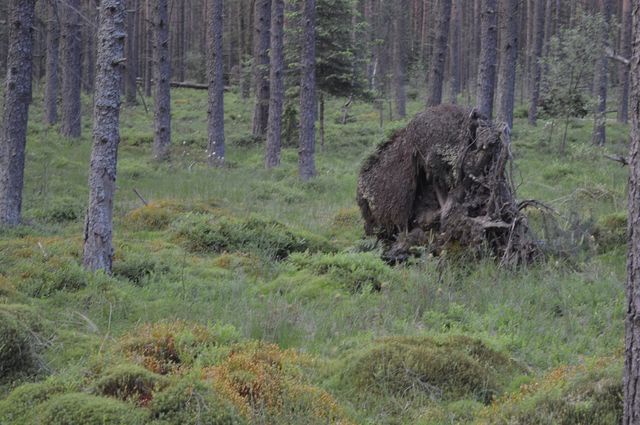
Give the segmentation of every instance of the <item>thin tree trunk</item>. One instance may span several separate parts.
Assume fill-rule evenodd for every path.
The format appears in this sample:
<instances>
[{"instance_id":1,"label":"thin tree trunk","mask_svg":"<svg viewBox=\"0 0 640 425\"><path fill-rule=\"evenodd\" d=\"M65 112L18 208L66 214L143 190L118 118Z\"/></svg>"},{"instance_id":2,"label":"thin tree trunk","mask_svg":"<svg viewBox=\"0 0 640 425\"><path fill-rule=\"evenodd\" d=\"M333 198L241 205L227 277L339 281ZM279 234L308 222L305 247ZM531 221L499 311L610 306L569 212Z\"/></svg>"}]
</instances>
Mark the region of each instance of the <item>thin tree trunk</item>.
<instances>
[{"instance_id":1,"label":"thin tree trunk","mask_svg":"<svg viewBox=\"0 0 640 425\"><path fill-rule=\"evenodd\" d=\"M609 71L607 54L603 52L607 51L610 45L609 38L609 31L612 8L612 0L601 0L604 18L604 26L602 29L602 39L599 46L602 52L597 65L596 74L597 83L596 88L598 97L597 99L598 103L596 107L594 119L594 126L592 138L593 145L602 146L605 144L606 136L606 114L608 83Z\"/></svg>"},{"instance_id":2,"label":"thin tree trunk","mask_svg":"<svg viewBox=\"0 0 640 425\"><path fill-rule=\"evenodd\" d=\"M446 59L448 42L449 29L451 13L451 0L440 0L440 8L438 11L438 19L436 29L436 35L435 44L431 61L429 77L427 85L427 106L435 106L441 104L442 100L443 83L444 79L444 71Z\"/></svg>"},{"instance_id":3,"label":"thin tree trunk","mask_svg":"<svg viewBox=\"0 0 640 425\"><path fill-rule=\"evenodd\" d=\"M508 127L513 129L513 115L515 99L515 91L518 45L518 34L519 30L518 26L519 0L502 0L503 9L504 34L502 38L501 49L501 61L499 71L497 98L497 112L496 116L497 120L507 123Z\"/></svg>"},{"instance_id":4,"label":"thin tree trunk","mask_svg":"<svg viewBox=\"0 0 640 425\"><path fill-rule=\"evenodd\" d=\"M324 94L321 90L318 95L319 101L319 127L320 149L322 151L324 151L325 141L325 98Z\"/></svg>"},{"instance_id":5,"label":"thin tree trunk","mask_svg":"<svg viewBox=\"0 0 640 425\"><path fill-rule=\"evenodd\" d=\"M60 30L58 8L58 0L49 0L47 4L48 19L46 41L47 46L46 51L46 86L44 100L44 114L45 124L50 125L55 125L58 121L58 112L57 108L59 89L59 76L58 72L59 66L59 54Z\"/></svg>"},{"instance_id":6,"label":"thin tree trunk","mask_svg":"<svg viewBox=\"0 0 640 425\"><path fill-rule=\"evenodd\" d=\"M146 97L150 97L152 94L152 84L154 67L153 50L153 38L154 40L153 23L152 0L146 0L145 6L146 26L146 35L145 58L145 62L146 68L144 86L144 92Z\"/></svg>"},{"instance_id":7,"label":"thin tree trunk","mask_svg":"<svg viewBox=\"0 0 640 425\"><path fill-rule=\"evenodd\" d=\"M640 6L639 2L633 2L633 36L631 68L631 104L632 108L631 123L631 139L629 159L630 175L628 185L628 247L626 288L627 308L625 320L625 355L623 387L624 391L623 412L623 425L637 425L640 421Z\"/></svg>"},{"instance_id":8,"label":"thin tree trunk","mask_svg":"<svg viewBox=\"0 0 640 425\"><path fill-rule=\"evenodd\" d=\"M101 0L99 18L96 88L94 107L93 145L89 175L89 203L85 220L83 255L83 266L90 271L103 270L110 275L113 261L112 231L113 227L112 220L114 196L116 189L116 170L118 146L120 139L119 129L120 99L123 69L121 62L125 55L125 15L124 0Z\"/></svg>"},{"instance_id":9,"label":"thin tree trunk","mask_svg":"<svg viewBox=\"0 0 640 425\"><path fill-rule=\"evenodd\" d=\"M408 38L406 33L407 27L407 23L405 18L407 5L406 0L398 0L396 7L394 21L394 43L393 47L394 51L394 59L395 67L393 75L394 79L396 107L398 118L404 118L406 115L406 77L405 73L406 63L406 53Z\"/></svg>"},{"instance_id":10,"label":"thin tree trunk","mask_svg":"<svg viewBox=\"0 0 640 425\"><path fill-rule=\"evenodd\" d=\"M270 168L277 167L280 163L281 135L282 117L285 91L284 84L284 47L283 43L284 33L284 0L272 0L270 65L271 63L270 76L270 97L267 140L266 146L265 161L266 168Z\"/></svg>"},{"instance_id":11,"label":"thin tree trunk","mask_svg":"<svg viewBox=\"0 0 640 425\"><path fill-rule=\"evenodd\" d=\"M492 118L495 86L497 58L497 0L483 0L481 23L481 39L480 66L478 74L477 87L477 105L479 113L489 118Z\"/></svg>"},{"instance_id":12,"label":"thin tree trunk","mask_svg":"<svg viewBox=\"0 0 640 425\"><path fill-rule=\"evenodd\" d=\"M81 19L82 24L81 26L84 30L82 36L84 40L84 44L85 48L83 57L86 72L82 76L82 83L85 93L92 93L94 89L95 69L95 32L98 22L97 5L95 0L87 0L86 16Z\"/></svg>"},{"instance_id":13,"label":"thin tree trunk","mask_svg":"<svg viewBox=\"0 0 640 425\"><path fill-rule=\"evenodd\" d=\"M63 136L78 139L81 135L81 87L82 51L80 17L80 0L66 0L60 3L61 16L63 17L63 23L61 41L62 65L62 98L61 109L62 113L60 131Z\"/></svg>"},{"instance_id":14,"label":"thin tree trunk","mask_svg":"<svg viewBox=\"0 0 640 425\"><path fill-rule=\"evenodd\" d=\"M271 6L271 0L256 0L255 5L254 61L253 73L255 92L255 102L253 120L253 134L256 136L263 136L267 133L269 108L269 57Z\"/></svg>"},{"instance_id":15,"label":"thin tree trunk","mask_svg":"<svg viewBox=\"0 0 640 425\"><path fill-rule=\"evenodd\" d=\"M185 23L186 19L185 6L185 0L178 0L177 11L178 15L177 17L176 40L176 46L177 72L176 78L181 82L185 81L185 30L186 32Z\"/></svg>"},{"instance_id":16,"label":"thin tree trunk","mask_svg":"<svg viewBox=\"0 0 640 425\"><path fill-rule=\"evenodd\" d=\"M2 125L0 129L0 225L14 226L19 224L21 219L22 196L24 177L25 149L29 107L32 97L33 39L33 27L35 19L35 0L11 0L7 25L9 29L9 50L7 60L7 71L4 92L4 103L2 109Z\"/></svg>"},{"instance_id":17,"label":"thin tree trunk","mask_svg":"<svg viewBox=\"0 0 640 425\"><path fill-rule=\"evenodd\" d=\"M224 71L223 48L223 17L224 9L223 0L210 0L211 3L209 8L210 18L210 22L208 31L209 37L208 49L209 51L208 58L209 100L208 123L208 162L209 166L223 166L225 158L224 110Z\"/></svg>"},{"instance_id":18,"label":"thin tree trunk","mask_svg":"<svg viewBox=\"0 0 640 425\"><path fill-rule=\"evenodd\" d=\"M136 34L137 13L137 0L129 0L127 15L127 30L126 49L127 53L126 72L126 103L129 105L135 105L137 101L137 58L135 34Z\"/></svg>"},{"instance_id":19,"label":"thin tree trunk","mask_svg":"<svg viewBox=\"0 0 640 425\"><path fill-rule=\"evenodd\" d=\"M154 6L154 56L156 68L155 88L154 139L154 159L161 161L169 159L169 152L171 141L171 99L170 95L171 63L169 53L169 33L168 24L169 20L167 0L156 0Z\"/></svg>"},{"instance_id":20,"label":"thin tree trunk","mask_svg":"<svg viewBox=\"0 0 640 425\"><path fill-rule=\"evenodd\" d=\"M457 103L457 98L461 89L461 59L460 50L462 26L462 13L461 0L453 0L452 11L452 16L453 24L451 38L451 54L450 63L451 67L450 86L450 103L455 104Z\"/></svg>"},{"instance_id":21,"label":"thin tree trunk","mask_svg":"<svg viewBox=\"0 0 640 425\"><path fill-rule=\"evenodd\" d=\"M533 53L531 59L532 63L533 73L530 80L531 84L531 99L528 116L529 124L535 126L537 123L537 110L540 91L540 82L542 71L541 60L544 37L544 22L545 4L544 0L535 0L535 7L534 18Z\"/></svg>"},{"instance_id":22,"label":"thin tree trunk","mask_svg":"<svg viewBox=\"0 0 640 425\"><path fill-rule=\"evenodd\" d=\"M303 45L301 61L302 63L302 71L300 91L300 134L299 157L299 173L300 177L303 181L307 181L316 175L315 162L315 139L316 97L315 55L316 35L315 21L316 22L315 0L304 0L303 25Z\"/></svg>"},{"instance_id":23,"label":"thin tree trunk","mask_svg":"<svg viewBox=\"0 0 640 425\"><path fill-rule=\"evenodd\" d=\"M619 76L621 84L620 97L619 96L617 121L623 123L628 123L629 97L629 89L630 83L629 70L629 66L625 64L619 64ZM622 35L621 40L621 47L620 51L622 56L629 59L631 55L632 22L631 0L622 0L622 27L621 31Z\"/></svg>"}]
</instances>

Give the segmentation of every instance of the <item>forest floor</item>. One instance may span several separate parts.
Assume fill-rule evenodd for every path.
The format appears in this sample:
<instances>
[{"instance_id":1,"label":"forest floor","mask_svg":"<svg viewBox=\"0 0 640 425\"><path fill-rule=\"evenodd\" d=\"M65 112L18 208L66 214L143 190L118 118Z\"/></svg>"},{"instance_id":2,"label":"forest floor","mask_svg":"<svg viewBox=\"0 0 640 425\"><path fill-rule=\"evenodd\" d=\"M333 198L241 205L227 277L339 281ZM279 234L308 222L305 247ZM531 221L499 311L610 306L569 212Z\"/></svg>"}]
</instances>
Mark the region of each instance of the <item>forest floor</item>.
<instances>
[{"instance_id":1,"label":"forest floor","mask_svg":"<svg viewBox=\"0 0 640 425\"><path fill-rule=\"evenodd\" d=\"M621 414L627 169L603 157L603 153L626 154L628 128L609 120L607 145L601 150L590 145L591 119L570 121L566 156L559 155L561 124L542 119L535 129L518 117L512 136L518 199L536 198L559 212L554 221L529 208L530 221L550 255L547 261L516 270L499 269L493 259L475 261L453 252L441 258L423 257L392 268L382 262L372 240L366 240L355 198L356 179L362 160L403 121L389 121L380 129L378 113L371 104L357 103L352 108L353 123L339 124L341 98L327 104L326 144L317 154L318 177L305 184L297 179L297 148L285 147L280 169L264 171L263 150L249 135L252 104L229 92L226 97L227 165L223 170L206 168L206 91L173 90L173 147L171 163L158 165L151 160L152 116L142 105L123 108L114 221L114 277L86 274L80 264L91 133L90 98L85 98L83 138L70 143L42 124L40 96L35 96L29 128L24 203L25 226L0 232L0 424L48 423L127 424L239 423L496 424L616 423ZM410 115L422 108L418 101L412 101ZM150 203L145 207L134 189Z\"/></svg>"}]
</instances>

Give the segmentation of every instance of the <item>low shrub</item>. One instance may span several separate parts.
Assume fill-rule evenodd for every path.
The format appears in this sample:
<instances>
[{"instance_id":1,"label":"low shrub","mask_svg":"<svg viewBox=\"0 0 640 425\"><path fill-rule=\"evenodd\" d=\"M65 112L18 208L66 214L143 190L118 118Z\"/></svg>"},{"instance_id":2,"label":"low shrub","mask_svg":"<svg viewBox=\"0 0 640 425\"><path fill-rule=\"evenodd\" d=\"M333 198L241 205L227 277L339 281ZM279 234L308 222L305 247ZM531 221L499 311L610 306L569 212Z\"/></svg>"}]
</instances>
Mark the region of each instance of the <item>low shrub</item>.
<instances>
[{"instance_id":1,"label":"low shrub","mask_svg":"<svg viewBox=\"0 0 640 425\"><path fill-rule=\"evenodd\" d=\"M142 230L161 230L165 228L181 213L187 210L179 203L174 201L162 200L163 201L152 202L142 207L133 210L128 213L125 218L125 223L132 228Z\"/></svg>"},{"instance_id":2,"label":"low shrub","mask_svg":"<svg viewBox=\"0 0 640 425\"><path fill-rule=\"evenodd\" d=\"M99 395L111 397L124 401L133 401L140 405L145 405L151 400L154 391L163 381L162 377L136 365L126 364L120 364L106 371L93 385L93 392Z\"/></svg>"},{"instance_id":3,"label":"low shrub","mask_svg":"<svg viewBox=\"0 0 640 425\"><path fill-rule=\"evenodd\" d=\"M63 223L75 221L82 217L85 206L79 199L66 197L56 198L44 206L39 208L27 211L27 215L33 217L38 220L51 223Z\"/></svg>"},{"instance_id":4,"label":"low shrub","mask_svg":"<svg viewBox=\"0 0 640 425\"><path fill-rule=\"evenodd\" d=\"M131 254L133 255L128 255L122 260L116 259L113 264L112 271L115 276L124 278L137 285L140 285L144 279L154 274L161 274L166 273L170 270L169 266L154 259L147 255Z\"/></svg>"},{"instance_id":5,"label":"low shrub","mask_svg":"<svg viewBox=\"0 0 640 425\"><path fill-rule=\"evenodd\" d=\"M191 214L177 221L175 227L176 235L183 240L187 248L193 252L208 252L219 253L227 251L252 252L261 254L270 258L283 259L295 252L302 252L306 251L315 252L332 250L329 242L323 238L304 231L291 228L279 222L252 216L243 219L225 216L216 217L202 214Z\"/></svg>"},{"instance_id":6,"label":"low shrub","mask_svg":"<svg viewBox=\"0 0 640 425\"><path fill-rule=\"evenodd\" d=\"M23 384L12 391L5 399L0 401L0 422L4 425L22 425L30 423L34 423L34 417L38 410L38 406L50 398L60 394L75 389L53 378L40 382Z\"/></svg>"},{"instance_id":7,"label":"low shrub","mask_svg":"<svg viewBox=\"0 0 640 425\"><path fill-rule=\"evenodd\" d=\"M80 424L87 425L134 425L146 423L146 412L141 409L137 409L127 403L108 398L95 396L83 393L70 393L52 397L40 406L40 411L36 417L37 423L52 425L76 425Z\"/></svg>"},{"instance_id":8,"label":"low shrub","mask_svg":"<svg viewBox=\"0 0 640 425\"><path fill-rule=\"evenodd\" d=\"M66 261L56 266L46 267L40 267L36 270L31 270L20 286L19 289L31 296L41 298L49 296L54 293L62 291L69 292L75 292L86 287L89 281L89 274L78 264L72 261Z\"/></svg>"},{"instance_id":9,"label":"low shrub","mask_svg":"<svg viewBox=\"0 0 640 425\"><path fill-rule=\"evenodd\" d=\"M627 242L627 213L615 213L613 214L605 215L598 220L593 230L593 236L597 243L600 250L606 251L616 247L624 246Z\"/></svg>"},{"instance_id":10,"label":"low shrub","mask_svg":"<svg viewBox=\"0 0 640 425\"><path fill-rule=\"evenodd\" d=\"M355 354L348 361L343 378L364 394L370 392L406 397L423 394L432 399L439 399L451 400L472 397L485 403L491 401L494 396L500 393L506 383L505 379L519 370L516 364L504 355L486 346L482 341L464 336L452 336L444 339L437 339L429 337L390 337L377 341L371 346Z\"/></svg>"}]
</instances>

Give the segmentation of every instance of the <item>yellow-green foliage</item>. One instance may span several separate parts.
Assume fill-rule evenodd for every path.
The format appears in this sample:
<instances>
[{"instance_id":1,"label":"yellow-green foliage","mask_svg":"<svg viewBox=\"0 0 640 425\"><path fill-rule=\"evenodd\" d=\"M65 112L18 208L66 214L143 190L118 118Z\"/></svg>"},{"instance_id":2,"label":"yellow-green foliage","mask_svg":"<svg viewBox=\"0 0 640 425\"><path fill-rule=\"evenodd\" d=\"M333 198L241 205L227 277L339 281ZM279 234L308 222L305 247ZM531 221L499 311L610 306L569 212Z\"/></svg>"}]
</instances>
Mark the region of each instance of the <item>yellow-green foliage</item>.
<instances>
[{"instance_id":1,"label":"yellow-green foliage","mask_svg":"<svg viewBox=\"0 0 640 425\"><path fill-rule=\"evenodd\" d=\"M126 356L136 363L155 373L163 375L179 371L185 366L190 366L199 355L221 344L232 342L238 338L234 328L228 326L206 327L201 325L179 321L143 325L122 338L121 347Z\"/></svg>"},{"instance_id":2,"label":"yellow-green foliage","mask_svg":"<svg viewBox=\"0 0 640 425\"><path fill-rule=\"evenodd\" d=\"M70 390L72 391L75 389L55 379L50 379L43 382L25 384L12 391L4 400L0 401L0 423L4 425L21 425L34 423L34 416L38 411L38 406L50 398Z\"/></svg>"},{"instance_id":3,"label":"yellow-green foliage","mask_svg":"<svg viewBox=\"0 0 640 425\"><path fill-rule=\"evenodd\" d=\"M596 224L593 235L601 250L607 250L616 247L623 246L627 241L627 213L615 213L601 217Z\"/></svg>"},{"instance_id":4,"label":"yellow-green foliage","mask_svg":"<svg viewBox=\"0 0 640 425\"><path fill-rule=\"evenodd\" d=\"M155 420L154 424L161 425L198 425L202 424L215 425L239 425L247 423L245 419L230 402L222 397L209 382L205 382L188 376L179 380L162 391L155 394L153 399L149 406L151 418Z\"/></svg>"},{"instance_id":5,"label":"yellow-green foliage","mask_svg":"<svg viewBox=\"0 0 640 425\"><path fill-rule=\"evenodd\" d=\"M29 271L29 275L21 285L20 290L34 297L46 297L60 291L71 292L75 292L86 287L89 281L89 274L78 264L74 262L67 262L56 268L48 268L36 267Z\"/></svg>"},{"instance_id":6,"label":"yellow-green foliage","mask_svg":"<svg viewBox=\"0 0 640 425\"><path fill-rule=\"evenodd\" d=\"M140 409L136 409L133 405L109 398L95 396L82 393L70 393L52 397L38 408L39 412L36 416L36 423L51 425L126 425L136 425L146 423L146 412Z\"/></svg>"},{"instance_id":7,"label":"yellow-green foliage","mask_svg":"<svg viewBox=\"0 0 640 425\"><path fill-rule=\"evenodd\" d=\"M25 305L15 304L0 304L0 380L17 375L37 372L41 363L39 355L49 336L46 332L45 326L35 310Z\"/></svg>"},{"instance_id":8,"label":"yellow-green foliage","mask_svg":"<svg viewBox=\"0 0 640 425\"><path fill-rule=\"evenodd\" d=\"M125 224L132 229L141 230L160 230L164 229L182 214L189 212L202 213L219 213L224 212L218 206L215 201L190 203L176 200L170 200L166 199L151 202L146 205L131 211L125 216Z\"/></svg>"},{"instance_id":9,"label":"yellow-green foliage","mask_svg":"<svg viewBox=\"0 0 640 425\"><path fill-rule=\"evenodd\" d=\"M162 274L169 271L169 267L146 253L144 254L127 254L124 259L116 258L114 261L112 271L115 276L122 277L137 285L140 285L144 279L156 274Z\"/></svg>"},{"instance_id":10,"label":"yellow-green foliage","mask_svg":"<svg viewBox=\"0 0 640 425\"><path fill-rule=\"evenodd\" d=\"M478 423L484 425L507 425L511 424L530 425L607 425L621 423L623 407L622 402L622 359L618 357L592 359L577 367L561 367L552 371L539 380L527 385L522 385L518 392L504 396L483 411Z\"/></svg>"},{"instance_id":11,"label":"yellow-green foliage","mask_svg":"<svg viewBox=\"0 0 640 425\"><path fill-rule=\"evenodd\" d=\"M440 339L425 337L392 337L379 340L350 358L343 376L345 383L353 386L365 396L370 392L400 396L412 396L418 394L426 394L433 399L451 399L473 397L480 401L489 402L495 394L500 393L507 379L518 371L518 367L506 356L488 347L480 340L462 336L453 336Z\"/></svg>"},{"instance_id":12,"label":"yellow-green foliage","mask_svg":"<svg viewBox=\"0 0 640 425\"><path fill-rule=\"evenodd\" d=\"M248 343L234 347L226 359L216 366L206 369L204 373L218 392L228 399L248 418L254 418L259 422L271 424L289 423L312 424L346 424L351 423L343 409L329 393L309 384L304 377L303 368L313 362L311 358L304 356L293 350L281 350L277 345L261 343Z\"/></svg>"},{"instance_id":13,"label":"yellow-green foliage","mask_svg":"<svg viewBox=\"0 0 640 425\"><path fill-rule=\"evenodd\" d=\"M78 220L82 215L85 207L81 200L69 197L62 197L60 198L54 198L53 200L38 208L26 211L26 215L34 217L38 220L50 223L63 223Z\"/></svg>"},{"instance_id":14,"label":"yellow-green foliage","mask_svg":"<svg viewBox=\"0 0 640 425\"><path fill-rule=\"evenodd\" d=\"M204 214L191 214L177 221L175 227L176 235L183 240L187 248L193 252L210 252L219 253L227 251L252 252L261 254L276 259L282 259L294 252L300 252L309 251L314 252L331 250L330 244L323 238L305 231L291 228L277 221L265 219L253 216L242 218L227 216L216 216Z\"/></svg>"},{"instance_id":15,"label":"yellow-green foliage","mask_svg":"<svg viewBox=\"0 0 640 425\"><path fill-rule=\"evenodd\" d=\"M9 281L9 279L1 275L0 276L0 298L9 298L13 297L16 293L16 289L14 285Z\"/></svg>"},{"instance_id":16,"label":"yellow-green foliage","mask_svg":"<svg viewBox=\"0 0 640 425\"><path fill-rule=\"evenodd\" d=\"M140 366L128 364L120 364L108 370L93 384L93 391L99 395L112 397L124 401L133 401L140 405L146 405L151 398L154 390L160 387L164 382L163 377L152 372Z\"/></svg>"}]
</instances>

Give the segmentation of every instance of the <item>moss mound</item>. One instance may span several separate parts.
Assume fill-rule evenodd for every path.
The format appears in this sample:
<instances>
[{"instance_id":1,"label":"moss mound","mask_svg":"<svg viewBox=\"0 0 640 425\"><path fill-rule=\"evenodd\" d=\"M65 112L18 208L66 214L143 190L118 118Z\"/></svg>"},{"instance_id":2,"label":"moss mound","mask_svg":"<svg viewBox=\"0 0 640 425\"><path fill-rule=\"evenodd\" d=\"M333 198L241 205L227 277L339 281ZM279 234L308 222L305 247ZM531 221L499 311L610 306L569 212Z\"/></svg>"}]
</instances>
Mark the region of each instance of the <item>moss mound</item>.
<instances>
[{"instance_id":1,"label":"moss mound","mask_svg":"<svg viewBox=\"0 0 640 425\"><path fill-rule=\"evenodd\" d=\"M21 425L34 422L34 416L37 412L36 407L50 398L65 392L70 388L68 386L54 379L43 382L23 384L11 392L4 400L0 401L0 423L4 425Z\"/></svg>"},{"instance_id":2,"label":"moss mound","mask_svg":"<svg viewBox=\"0 0 640 425\"><path fill-rule=\"evenodd\" d=\"M593 231L593 235L601 251L606 251L617 247L624 246L627 242L627 213L616 213L603 216L597 222Z\"/></svg>"},{"instance_id":3,"label":"moss mound","mask_svg":"<svg viewBox=\"0 0 640 425\"><path fill-rule=\"evenodd\" d=\"M472 397L480 401L488 402L501 391L505 383L505 379L518 371L517 365L504 355L486 346L482 341L464 336L455 336L440 340L428 337L395 337L379 340L373 346L355 354L351 359L343 377L359 391L365 393L371 391L380 394L393 394L397 396L409 396L417 394L426 394L433 399L452 399Z\"/></svg>"},{"instance_id":4,"label":"moss mound","mask_svg":"<svg viewBox=\"0 0 640 425\"><path fill-rule=\"evenodd\" d=\"M201 381L187 377L170 386L156 395L149 407L151 416L155 420L154 424L171 425L197 425L201 424L216 425L237 425L247 423L244 417L235 408L232 404L220 396L212 387Z\"/></svg>"},{"instance_id":5,"label":"moss mound","mask_svg":"<svg viewBox=\"0 0 640 425\"><path fill-rule=\"evenodd\" d=\"M116 258L113 264L113 275L124 278L136 285L141 285L145 279L153 275L166 273L170 270L169 266L159 261L148 255L142 254L131 254L122 259Z\"/></svg>"},{"instance_id":6,"label":"moss mound","mask_svg":"<svg viewBox=\"0 0 640 425\"><path fill-rule=\"evenodd\" d=\"M218 253L229 251L249 252L261 254L276 259L284 259L292 253L308 251L313 252L332 250L329 242L325 239L304 231L291 228L279 222L252 216L244 218L198 214L193 214L184 217L177 222L175 228L177 236L184 241L186 246L190 251L205 253L209 252Z\"/></svg>"},{"instance_id":7,"label":"moss mound","mask_svg":"<svg viewBox=\"0 0 640 425\"><path fill-rule=\"evenodd\" d=\"M88 284L90 275L78 264L73 261L65 261L57 266L53 264L43 267L33 268L27 273L26 278L20 286L20 290L31 296L40 298L49 296L57 292L75 292L86 287Z\"/></svg>"},{"instance_id":8,"label":"moss mound","mask_svg":"<svg viewBox=\"0 0 640 425\"><path fill-rule=\"evenodd\" d=\"M213 213L221 211L216 202L212 201L206 202L186 203L182 201L172 200L160 200L151 202L144 206L133 210L128 213L125 218L125 224L129 227L136 230L162 230L166 228L183 213L191 212L202 213Z\"/></svg>"},{"instance_id":9,"label":"moss mound","mask_svg":"<svg viewBox=\"0 0 640 425\"><path fill-rule=\"evenodd\" d=\"M613 357L595 359L576 367L562 367L554 370L538 381L522 386L518 392L504 396L485 409L478 423L498 425L516 424L525 425L573 425L578 424L607 425L621 423L623 407L622 368L623 359Z\"/></svg>"},{"instance_id":10,"label":"moss mound","mask_svg":"<svg viewBox=\"0 0 640 425\"><path fill-rule=\"evenodd\" d=\"M93 391L99 395L111 397L124 401L134 401L140 405L146 405L152 398L153 391L163 383L162 377L136 365L123 364L106 371L93 385Z\"/></svg>"},{"instance_id":11,"label":"moss mound","mask_svg":"<svg viewBox=\"0 0 640 425\"><path fill-rule=\"evenodd\" d=\"M117 400L80 393L70 393L53 397L39 407L43 410L38 414L36 423L51 425L76 425L80 424L87 425L134 425L146 423L146 412L131 405Z\"/></svg>"},{"instance_id":12,"label":"moss mound","mask_svg":"<svg viewBox=\"0 0 640 425\"><path fill-rule=\"evenodd\" d=\"M36 373L41 367L40 353L46 345L46 329L44 324L33 308L24 305L16 304L0 305L0 381L17 376Z\"/></svg>"}]
</instances>

